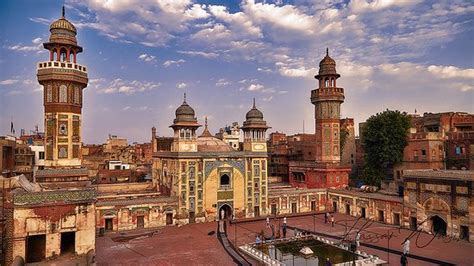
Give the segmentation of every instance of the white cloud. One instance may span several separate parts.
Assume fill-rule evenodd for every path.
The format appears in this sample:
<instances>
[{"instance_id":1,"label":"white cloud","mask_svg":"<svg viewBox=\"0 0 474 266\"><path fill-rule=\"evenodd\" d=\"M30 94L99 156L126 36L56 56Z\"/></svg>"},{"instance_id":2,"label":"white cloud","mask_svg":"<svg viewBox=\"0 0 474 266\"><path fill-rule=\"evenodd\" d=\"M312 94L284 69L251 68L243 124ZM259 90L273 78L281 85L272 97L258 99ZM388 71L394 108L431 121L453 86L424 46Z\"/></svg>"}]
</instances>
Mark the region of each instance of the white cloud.
<instances>
[{"instance_id":1,"label":"white cloud","mask_svg":"<svg viewBox=\"0 0 474 266\"><path fill-rule=\"evenodd\" d=\"M191 56L198 56L206 58L215 58L219 56L220 55L214 52L210 52L196 51L188 51L178 50L177 52L181 54L183 54Z\"/></svg>"},{"instance_id":2,"label":"white cloud","mask_svg":"<svg viewBox=\"0 0 474 266\"><path fill-rule=\"evenodd\" d=\"M218 87L222 87L227 86L231 84L231 82L226 80L227 79L221 78L223 79L219 79L216 83L215 85Z\"/></svg>"},{"instance_id":3,"label":"white cloud","mask_svg":"<svg viewBox=\"0 0 474 266\"><path fill-rule=\"evenodd\" d=\"M14 51L21 52L42 52L43 50L42 42L42 38L38 37L39 38L35 38L31 41L33 45L24 45L20 43L15 45L8 46L7 49Z\"/></svg>"},{"instance_id":4,"label":"white cloud","mask_svg":"<svg viewBox=\"0 0 474 266\"><path fill-rule=\"evenodd\" d=\"M260 84L250 84L247 88L248 91L259 91L265 88L264 87L264 86Z\"/></svg>"},{"instance_id":5,"label":"white cloud","mask_svg":"<svg viewBox=\"0 0 474 266\"><path fill-rule=\"evenodd\" d=\"M474 79L474 69L461 69L457 67L451 66L441 66L431 65L427 68L430 73L431 73L440 77L441 78L445 79L452 78L459 78Z\"/></svg>"},{"instance_id":6,"label":"white cloud","mask_svg":"<svg viewBox=\"0 0 474 266\"><path fill-rule=\"evenodd\" d=\"M15 84L20 81L16 79L8 79L6 80L0 81L0 85L10 85Z\"/></svg>"},{"instance_id":7,"label":"white cloud","mask_svg":"<svg viewBox=\"0 0 474 266\"><path fill-rule=\"evenodd\" d=\"M169 67L173 65L176 65L177 67L181 65L181 64L187 62L183 59L178 59L180 60L166 60L163 64L164 67Z\"/></svg>"},{"instance_id":8,"label":"white cloud","mask_svg":"<svg viewBox=\"0 0 474 266\"><path fill-rule=\"evenodd\" d=\"M150 55L145 53L140 55L139 54L138 58L143 61L148 63L152 63L156 61L156 56Z\"/></svg>"},{"instance_id":9,"label":"white cloud","mask_svg":"<svg viewBox=\"0 0 474 266\"><path fill-rule=\"evenodd\" d=\"M265 67L258 67L257 70L259 72L267 73L271 73L273 72L272 69Z\"/></svg>"},{"instance_id":10,"label":"white cloud","mask_svg":"<svg viewBox=\"0 0 474 266\"><path fill-rule=\"evenodd\" d=\"M157 89L162 85L160 83L140 81L136 80L129 80L115 79L111 81L107 81L106 79L96 79L93 83L96 90L98 94L112 94L119 93L129 95Z\"/></svg>"},{"instance_id":11,"label":"white cloud","mask_svg":"<svg viewBox=\"0 0 474 266\"><path fill-rule=\"evenodd\" d=\"M187 84L183 82L179 83L177 83L176 86L178 89L183 89L187 87Z\"/></svg>"},{"instance_id":12,"label":"white cloud","mask_svg":"<svg viewBox=\"0 0 474 266\"><path fill-rule=\"evenodd\" d=\"M255 20L260 23L267 23L271 26L289 30L295 30L307 34L311 34L316 28L316 19L312 16L301 12L297 7L290 5L279 6L274 4L261 3L257 3L253 0L247 0L243 6L244 10Z\"/></svg>"}]
</instances>

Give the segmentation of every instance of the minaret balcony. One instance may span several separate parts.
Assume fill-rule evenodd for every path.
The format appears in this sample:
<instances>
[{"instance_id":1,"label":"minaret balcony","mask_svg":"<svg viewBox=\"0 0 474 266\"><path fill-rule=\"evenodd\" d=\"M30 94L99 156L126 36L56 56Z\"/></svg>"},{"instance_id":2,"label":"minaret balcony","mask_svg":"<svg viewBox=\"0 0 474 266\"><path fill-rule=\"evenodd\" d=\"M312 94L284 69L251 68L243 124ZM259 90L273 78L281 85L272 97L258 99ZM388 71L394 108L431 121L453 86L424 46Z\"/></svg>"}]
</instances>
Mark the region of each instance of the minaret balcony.
<instances>
[{"instance_id":1,"label":"minaret balcony","mask_svg":"<svg viewBox=\"0 0 474 266\"><path fill-rule=\"evenodd\" d=\"M335 87L322 87L324 88L319 88L311 91L311 99L312 103L323 101L331 100L335 101L339 101L343 102L344 100L344 90L343 88Z\"/></svg>"},{"instance_id":2,"label":"minaret balcony","mask_svg":"<svg viewBox=\"0 0 474 266\"><path fill-rule=\"evenodd\" d=\"M75 63L69 62L51 61L48 61L44 62L39 62L38 65L38 71L42 69L50 69L52 68L69 70L73 70L81 72L87 75L87 68L84 66Z\"/></svg>"},{"instance_id":3,"label":"minaret balcony","mask_svg":"<svg viewBox=\"0 0 474 266\"><path fill-rule=\"evenodd\" d=\"M38 80L42 85L42 82L50 80L60 80L71 81L81 83L87 85L88 81L87 68L84 66L70 62L50 61L40 62L39 61L37 71Z\"/></svg>"}]
</instances>

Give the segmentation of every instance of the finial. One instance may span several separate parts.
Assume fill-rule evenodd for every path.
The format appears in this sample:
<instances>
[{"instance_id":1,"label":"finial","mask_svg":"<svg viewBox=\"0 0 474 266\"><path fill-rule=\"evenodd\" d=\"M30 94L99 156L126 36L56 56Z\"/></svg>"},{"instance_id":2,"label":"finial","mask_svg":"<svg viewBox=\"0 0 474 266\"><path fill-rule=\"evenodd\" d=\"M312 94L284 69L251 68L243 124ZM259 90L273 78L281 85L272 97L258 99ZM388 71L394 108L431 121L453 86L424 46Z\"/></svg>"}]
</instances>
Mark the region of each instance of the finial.
<instances>
[{"instance_id":1,"label":"finial","mask_svg":"<svg viewBox=\"0 0 474 266\"><path fill-rule=\"evenodd\" d=\"M253 108L256 108L256 105L255 98L253 98Z\"/></svg>"},{"instance_id":2,"label":"finial","mask_svg":"<svg viewBox=\"0 0 474 266\"><path fill-rule=\"evenodd\" d=\"M184 99L183 103L186 103L186 93L184 93Z\"/></svg>"},{"instance_id":3,"label":"finial","mask_svg":"<svg viewBox=\"0 0 474 266\"><path fill-rule=\"evenodd\" d=\"M326 56L329 56L329 50L327 46L326 52Z\"/></svg>"},{"instance_id":4,"label":"finial","mask_svg":"<svg viewBox=\"0 0 474 266\"><path fill-rule=\"evenodd\" d=\"M62 9L62 17L65 18L65 7L63 4Z\"/></svg>"},{"instance_id":5,"label":"finial","mask_svg":"<svg viewBox=\"0 0 474 266\"><path fill-rule=\"evenodd\" d=\"M206 130L208 126L208 119L206 115L205 117L205 126Z\"/></svg>"}]
</instances>

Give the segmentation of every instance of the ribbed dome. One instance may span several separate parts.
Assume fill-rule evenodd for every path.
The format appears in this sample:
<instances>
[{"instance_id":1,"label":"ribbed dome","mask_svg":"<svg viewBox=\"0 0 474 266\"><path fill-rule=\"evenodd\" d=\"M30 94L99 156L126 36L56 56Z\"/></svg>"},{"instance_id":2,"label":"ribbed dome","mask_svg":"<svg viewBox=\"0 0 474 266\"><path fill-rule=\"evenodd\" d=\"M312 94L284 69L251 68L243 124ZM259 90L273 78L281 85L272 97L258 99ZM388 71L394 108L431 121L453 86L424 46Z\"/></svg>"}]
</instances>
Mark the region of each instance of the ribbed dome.
<instances>
[{"instance_id":1,"label":"ribbed dome","mask_svg":"<svg viewBox=\"0 0 474 266\"><path fill-rule=\"evenodd\" d=\"M77 33L77 31L74 25L66 19L63 17L61 17L61 18L53 22L50 26L50 31L56 30L57 29L61 30L65 30L73 32L75 36Z\"/></svg>"},{"instance_id":2,"label":"ribbed dome","mask_svg":"<svg viewBox=\"0 0 474 266\"><path fill-rule=\"evenodd\" d=\"M254 104L251 110L248 111L246 115L246 120L249 121L262 121L263 119L263 113L259 110L256 107L255 102L255 98L254 100Z\"/></svg>"},{"instance_id":3,"label":"ribbed dome","mask_svg":"<svg viewBox=\"0 0 474 266\"><path fill-rule=\"evenodd\" d=\"M232 147L230 145L223 141L217 138L213 137L198 137L197 139L198 151L201 152L229 152L233 151Z\"/></svg>"},{"instance_id":4,"label":"ribbed dome","mask_svg":"<svg viewBox=\"0 0 474 266\"><path fill-rule=\"evenodd\" d=\"M336 64L335 60L330 57L328 53L328 49L325 57L320 61L319 66L319 75L338 75L336 71Z\"/></svg>"},{"instance_id":5,"label":"ribbed dome","mask_svg":"<svg viewBox=\"0 0 474 266\"><path fill-rule=\"evenodd\" d=\"M195 116L195 112L193 108L191 106L190 107L186 101L186 94L184 97L184 100L181 106L178 107L175 112L176 117L174 120L175 124L177 122L197 122L197 120Z\"/></svg>"}]
</instances>

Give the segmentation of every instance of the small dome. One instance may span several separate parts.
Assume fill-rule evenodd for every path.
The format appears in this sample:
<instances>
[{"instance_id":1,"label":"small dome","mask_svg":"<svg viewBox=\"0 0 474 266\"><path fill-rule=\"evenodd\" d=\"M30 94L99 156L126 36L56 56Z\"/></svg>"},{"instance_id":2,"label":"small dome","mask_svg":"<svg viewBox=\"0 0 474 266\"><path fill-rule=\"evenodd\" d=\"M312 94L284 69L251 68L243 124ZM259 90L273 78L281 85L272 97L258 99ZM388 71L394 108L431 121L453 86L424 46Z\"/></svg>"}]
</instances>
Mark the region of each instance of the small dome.
<instances>
[{"instance_id":1,"label":"small dome","mask_svg":"<svg viewBox=\"0 0 474 266\"><path fill-rule=\"evenodd\" d=\"M197 140L198 151L201 152L229 152L234 151L230 145L223 141L217 138L213 137L198 137Z\"/></svg>"},{"instance_id":2,"label":"small dome","mask_svg":"<svg viewBox=\"0 0 474 266\"><path fill-rule=\"evenodd\" d=\"M330 57L328 53L328 49L325 57L320 61L319 66L319 75L338 75L336 71L336 64L335 60Z\"/></svg>"},{"instance_id":3,"label":"small dome","mask_svg":"<svg viewBox=\"0 0 474 266\"><path fill-rule=\"evenodd\" d=\"M193 108L187 104L186 100L186 96L184 96L184 100L181 106L178 107L175 112L176 117L175 122L196 122L197 120L195 116L195 112Z\"/></svg>"},{"instance_id":4,"label":"small dome","mask_svg":"<svg viewBox=\"0 0 474 266\"><path fill-rule=\"evenodd\" d=\"M263 113L259 110L256 107L255 102L255 98L254 100L254 104L251 110L248 111L246 115L246 120L249 121L259 121L263 120Z\"/></svg>"},{"instance_id":5,"label":"small dome","mask_svg":"<svg viewBox=\"0 0 474 266\"><path fill-rule=\"evenodd\" d=\"M73 32L75 36L77 33L77 31L74 25L65 18L65 10L63 5L62 12L62 17L55 21L50 25L50 29L51 33L52 31L57 29L60 30L65 30Z\"/></svg>"},{"instance_id":6,"label":"small dome","mask_svg":"<svg viewBox=\"0 0 474 266\"><path fill-rule=\"evenodd\" d=\"M53 29L67 30L73 32L75 35L77 32L75 27L73 24L63 17L53 22L50 26L50 31L55 30Z\"/></svg>"}]
</instances>

